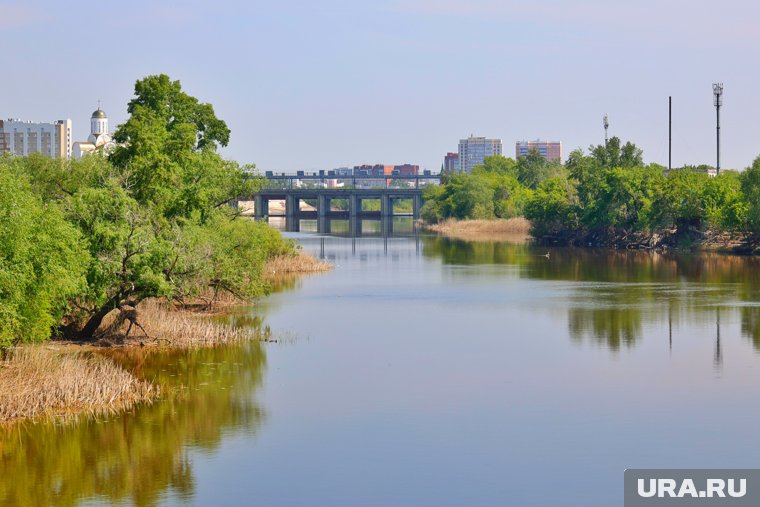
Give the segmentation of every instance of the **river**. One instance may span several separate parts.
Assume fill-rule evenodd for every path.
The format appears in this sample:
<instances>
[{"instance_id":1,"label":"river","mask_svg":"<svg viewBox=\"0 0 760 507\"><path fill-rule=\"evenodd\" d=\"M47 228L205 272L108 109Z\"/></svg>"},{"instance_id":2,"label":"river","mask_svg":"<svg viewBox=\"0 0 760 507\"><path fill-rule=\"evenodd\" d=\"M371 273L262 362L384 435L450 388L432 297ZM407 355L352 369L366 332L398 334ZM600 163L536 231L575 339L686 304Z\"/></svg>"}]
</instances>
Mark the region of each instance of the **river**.
<instances>
[{"instance_id":1,"label":"river","mask_svg":"<svg viewBox=\"0 0 760 507\"><path fill-rule=\"evenodd\" d=\"M184 352L121 351L116 358L124 366L167 387L163 400L116 417L65 424L28 424L0 435L0 505L91 505L434 506L621 506L625 468L759 468L760 434L760 259L719 255L675 255L560 248L546 249L523 244L462 242L415 234L407 220L399 219L390 237L368 222L360 238L346 237L346 229L335 223L331 235L316 235L314 224L304 223L294 236L304 249L335 264L334 271L292 281L254 307L237 310L227 318L240 324L268 328L277 342Z\"/></svg>"}]
</instances>

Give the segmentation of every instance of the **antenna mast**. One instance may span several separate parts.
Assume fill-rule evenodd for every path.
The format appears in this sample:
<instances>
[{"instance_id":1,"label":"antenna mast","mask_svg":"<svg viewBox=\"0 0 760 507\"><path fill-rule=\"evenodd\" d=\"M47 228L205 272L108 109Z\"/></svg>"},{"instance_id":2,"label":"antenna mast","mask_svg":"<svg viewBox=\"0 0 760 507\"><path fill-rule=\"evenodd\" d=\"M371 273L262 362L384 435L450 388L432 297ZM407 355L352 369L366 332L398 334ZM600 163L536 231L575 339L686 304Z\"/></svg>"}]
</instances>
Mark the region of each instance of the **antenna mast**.
<instances>
[{"instance_id":1,"label":"antenna mast","mask_svg":"<svg viewBox=\"0 0 760 507\"><path fill-rule=\"evenodd\" d=\"M603 124L605 131L605 148L607 147L608 141L608 132L609 124L608 115L605 113L603 120Z\"/></svg>"},{"instance_id":2,"label":"antenna mast","mask_svg":"<svg viewBox=\"0 0 760 507\"><path fill-rule=\"evenodd\" d=\"M716 133L717 141L716 145L717 149L716 175L720 174L720 108L722 105L723 83L713 83L714 104L716 108Z\"/></svg>"}]
</instances>

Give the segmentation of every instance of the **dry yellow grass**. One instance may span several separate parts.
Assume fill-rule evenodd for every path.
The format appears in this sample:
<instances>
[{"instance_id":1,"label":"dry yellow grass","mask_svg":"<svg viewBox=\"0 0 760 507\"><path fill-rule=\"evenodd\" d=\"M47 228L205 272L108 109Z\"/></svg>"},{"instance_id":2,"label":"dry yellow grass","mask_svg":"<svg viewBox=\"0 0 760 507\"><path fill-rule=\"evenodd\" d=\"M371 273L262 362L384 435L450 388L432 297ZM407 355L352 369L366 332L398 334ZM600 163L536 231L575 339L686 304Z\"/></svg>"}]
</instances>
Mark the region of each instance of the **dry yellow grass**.
<instances>
[{"instance_id":1,"label":"dry yellow grass","mask_svg":"<svg viewBox=\"0 0 760 507\"><path fill-rule=\"evenodd\" d=\"M79 414L103 415L123 410L135 404L152 400L158 395L158 388L133 376L106 358L97 354L65 351L41 346L29 346L8 350L5 358L0 365L0 422L59 416L75 416Z\"/></svg>"},{"instance_id":2,"label":"dry yellow grass","mask_svg":"<svg viewBox=\"0 0 760 507\"><path fill-rule=\"evenodd\" d=\"M265 276L268 277L286 274L303 274L329 271L333 267L329 262L319 260L310 255L303 252L299 252L294 255L284 255L275 257L269 260L265 266L264 271Z\"/></svg>"},{"instance_id":3,"label":"dry yellow grass","mask_svg":"<svg viewBox=\"0 0 760 507\"><path fill-rule=\"evenodd\" d=\"M530 223L526 218L518 217L519 218L484 220L458 220L450 219L437 224L427 225L427 229L447 237L466 240L524 242L530 239Z\"/></svg>"},{"instance_id":4,"label":"dry yellow grass","mask_svg":"<svg viewBox=\"0 0 760 507\"><path fill-rule=\"evenodd\" d=\"M138 306L136 315L139 326L133 326L126 345L161 345L176 348L189 348L222 345L263 338L257 329L234 326L212 318L208 313L201 313L175 308L172 304L152 299L144 301ZM126 322L119 328L103 339L110 341L122 342L128 323Z\"/></svg>"}]
</instances>

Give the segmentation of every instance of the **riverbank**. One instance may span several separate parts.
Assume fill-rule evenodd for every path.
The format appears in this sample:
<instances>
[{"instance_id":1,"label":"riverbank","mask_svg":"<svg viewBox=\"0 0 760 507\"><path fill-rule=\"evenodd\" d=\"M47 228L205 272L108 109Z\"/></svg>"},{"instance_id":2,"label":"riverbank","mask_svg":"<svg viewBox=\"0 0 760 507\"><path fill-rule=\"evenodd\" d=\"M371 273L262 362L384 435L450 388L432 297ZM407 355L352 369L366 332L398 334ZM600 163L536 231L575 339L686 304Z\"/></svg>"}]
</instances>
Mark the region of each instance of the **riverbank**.
<instances>
[{"instance_id":1,"label":"riverbank","mask_svg":"<svg viewBox=\"0 0 760 507\"><path fill-rule=\"evenodd\" d=\"M31 345L6 349L0 367L0 424L49 418L73 419L81 415L109 415L127 410L137 404L149 403L161 396L161 386L138 378L118 365L103 351L113 347L142 348L148 351L167 347L177 349L220 346L252 340L273 341L269 332L255 327L236 326L214 318L221 308L251 303L228 297L201 301L196 304L181 304L149 298L127 312L115 310L104 320L96 339L90 342L70 342L54 341L41 345ZM299 251L294 255L279 256L270 260L263 269L263 277L274 285L284 276L295 277L328 271L333 266Z\"/></svg>"},{"instance_id":2,"label":"riverbank","mask_svg":"<svg viewBox=\"0 0 760 507\"><path fill-rule=\"evenodd\" d=\"M159 387L138 379L108 359L92 352L75 350L71 345L54 344L49 346L35 345L7 350L0 369L0 423L52 417L63 418L84 414L97 416L111 414L127 409L139 403L150 403L161 393Z\"/></svg>"},{"instance_id":3,"label":"riverbank","mask_svg":"<svg viewBox=\"0 0 760 507\"><path fill-rule=\"evenodd\" d=\"M523 217L509 219L467 220L460 220L450 219L434 224L423 224L424 229L449 238L470 241L501 241L523 243L531 239L530 231L531 223Z\"/></svg>"},{"instance_id":4,"label":"riverbank","mask_svg":"<svg viewBox=\"0 0 760 507\"><path fill-rule=\"evenodd\" d=\"M628 231L604 230L591 232L579 231L567 231L554 235L538 236L534 238L536 244L548 246L566 246L637 250L665 251L670 250L697 252L716 252L743 255L760 253L757 243L745 234L740 233L711 230L703 231L693 228L680 230L674 227L658 229L653 231Z\"/></svg>"}]
</instances>

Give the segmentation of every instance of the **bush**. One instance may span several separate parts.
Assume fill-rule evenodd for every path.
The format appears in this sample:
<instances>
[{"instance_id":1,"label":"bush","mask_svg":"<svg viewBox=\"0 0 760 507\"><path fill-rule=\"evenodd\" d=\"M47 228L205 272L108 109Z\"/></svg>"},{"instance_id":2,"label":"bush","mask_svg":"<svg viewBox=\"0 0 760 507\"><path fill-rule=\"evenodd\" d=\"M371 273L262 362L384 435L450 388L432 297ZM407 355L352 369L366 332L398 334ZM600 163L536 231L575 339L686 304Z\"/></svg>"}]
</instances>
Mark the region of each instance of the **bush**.
<instances>
[{"instance_id":1,"label":"bush","mask_svg":"<svg viewBox=\"0 0 760 507\"><path fill-rule=\"evenodd\" d=\"M27 180L11 169L10 159L4 158L0 162L0 346L7 346L16 342L45 340L50 336L51 328L59 324L69 300L82 292L85 287L85 268L89 259L87 252L82 246L82 237L73 226L66 222L60 209L53 203L45 203L33 193Z\"/></svg>"}]
</instances>

